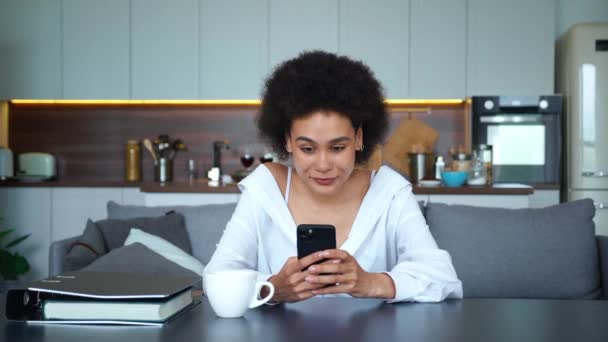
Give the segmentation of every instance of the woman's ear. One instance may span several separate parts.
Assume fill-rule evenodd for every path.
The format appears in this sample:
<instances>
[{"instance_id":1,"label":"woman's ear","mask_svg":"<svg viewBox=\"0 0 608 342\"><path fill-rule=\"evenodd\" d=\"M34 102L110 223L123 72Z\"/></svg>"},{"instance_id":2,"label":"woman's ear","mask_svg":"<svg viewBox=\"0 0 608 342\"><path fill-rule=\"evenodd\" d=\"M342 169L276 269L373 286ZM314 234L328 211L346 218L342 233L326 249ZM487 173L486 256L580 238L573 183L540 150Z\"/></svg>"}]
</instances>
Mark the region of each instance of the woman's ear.
<instances>
[{"instance_id":1,"label":"woman's ear","mask_svg":"<svg viewBox=\"0 0 608 342\"><path fill-rule=\"evenodd\" d=\"M355 135L356 145L356 149L360 151L361 149L362 151L364 146L363 143L363 135L362 128L363 127L359 126L356 131L356 137Z\"/></svg>"},{"instance_id":2,"label":"woman's ear","mask_svg":"<svg viewBox=\"0 0 608 342\"><path fill-rule=\"evenodd\" d=\"M285 148L288 153L290 153L292 152L292 148L290 140L290 136L288 135L286 135L285 137L286 145L285 143Z\"/></svg>"}]
</instances>

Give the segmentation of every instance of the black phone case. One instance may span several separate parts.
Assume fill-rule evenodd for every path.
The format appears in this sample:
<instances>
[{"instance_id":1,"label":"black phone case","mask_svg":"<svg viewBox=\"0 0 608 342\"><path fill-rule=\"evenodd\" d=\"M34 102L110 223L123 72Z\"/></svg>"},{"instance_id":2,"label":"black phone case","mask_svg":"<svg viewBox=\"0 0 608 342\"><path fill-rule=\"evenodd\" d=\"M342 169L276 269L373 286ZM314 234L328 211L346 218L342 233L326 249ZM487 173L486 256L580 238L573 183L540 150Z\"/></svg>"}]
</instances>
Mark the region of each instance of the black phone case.
<instances>
[{"instance_id":1,"label":"black phone case","mask_svg":"<svg viewBox=\"0 0 608 342\"><path fill-rule=\"evenodd\" d=\"M313 253L316 252L328 249L336 249L336 237L335 228L333 225L317 224L302 224L297 227L297 240L298 258L300 259Z\"/></svg>"}]
</instances>

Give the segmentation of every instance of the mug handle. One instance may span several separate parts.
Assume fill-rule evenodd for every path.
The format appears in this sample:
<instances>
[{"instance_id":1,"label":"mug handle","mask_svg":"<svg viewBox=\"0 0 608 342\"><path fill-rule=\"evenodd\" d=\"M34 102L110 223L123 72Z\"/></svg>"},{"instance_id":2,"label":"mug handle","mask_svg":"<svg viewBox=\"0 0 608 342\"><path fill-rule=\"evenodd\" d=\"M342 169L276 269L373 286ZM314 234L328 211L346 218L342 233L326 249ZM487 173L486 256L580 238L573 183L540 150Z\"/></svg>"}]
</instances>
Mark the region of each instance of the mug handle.
<instances>
[{"instance_id":1,"label":"mug handle","mask_svg":"<svg viewBox=\"0 0 608 342\"><path fill-rule=\"evenodd\" d=\"M262 281L264 282L260 282L256 283L256 286L253 298L249 306L249 308L254 308L266 303L267 302L273 297L275 289L274 288L273 284L267 281ZM258 299L258 296L263 286L265 286L269 288L269 292L267 296L261 299Z\"/></svg>"}]
</instances>

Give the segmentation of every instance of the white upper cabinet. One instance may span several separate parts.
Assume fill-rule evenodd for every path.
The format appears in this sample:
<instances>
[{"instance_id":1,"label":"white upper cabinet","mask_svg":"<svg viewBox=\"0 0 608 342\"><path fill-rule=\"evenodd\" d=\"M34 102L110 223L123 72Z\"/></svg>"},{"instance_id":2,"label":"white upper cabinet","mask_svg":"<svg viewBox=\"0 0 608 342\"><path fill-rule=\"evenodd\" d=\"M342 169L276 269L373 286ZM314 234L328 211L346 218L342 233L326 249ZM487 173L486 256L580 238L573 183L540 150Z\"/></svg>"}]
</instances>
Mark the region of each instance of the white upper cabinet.
<instances>
[{"instance_id":1,"label":"white upper cabinet","mask_svg":"<svg viewBox=\"0 0 608 342\"><path fill-rule=\"evenodd\" d=\"M361 60L371 68L384 87L386 98L408 98L408 60L409 14L408 1L396 0L385 0L378 2L359 0L340 0L339 29L339 53L348 55L354 59ZM309 25L314 27L314 21Z\"/></svg>"},{"instance_id":2,"label":"white upper cabinet","mask_svg":"<svg viewBox=\"0 0 608 342\"><path fill-rule=\"evenodd\" d=\"M302 51L317 49L332 52L338 51L338 0L297 0L293 1L275 0L270 0L269 18L270 24L269 30L270 34L269 50L270 70L287 59L295 57Z\"/></svg>"},{"instance_id":3,"label":"white upper cabinet","mask_svg":"<svg viewBox=\"0 0 608 342\"><path fill-rule=\"evenodd\" d=\"M130 98L129 33L129 2L121 0L63 0L63 32L63 97L69 99L91 98L96 99L126 99Z\"/></svg>"},{"instance_id":4,"label":"white upper cabinet","mask_svg":"<svg viewBox=\"0 0 608 342\"><path fill-rule=\"evenodd\" d=\"M511 95L524 94L529 95L554 93L554 66L556 5L554 0L468 0L467 51L467 95Z\"/></svg>"},{"instance_id":5,"label":"white upper cabinet","mask_svg":"<svg viewBox=\"0 0 608 342\"><path fill-rule=\"evenodd\" d=\"M131 97L137 99L194 99L199 97L199 0L131 0L131 68L132 86Z\"/></svg>"},{"instance_id":6,"label":"white upper cabinet","mask_svg":"<svg viewBox=\"0 0 608 342\"><path fill-rule=\"evenodd\" d=\"M60 69L61 65L60 48L60 0L41 1L37 0L1 0L0 5L0 98L61 98Z\"/></svg>"},{"instance_id":7,"label":"white upper cabinet","mask_svg":"<svg viewBox=\"0 0 608 342\"><path fill-rule=\"evenodd\" d=\"M443 98L460 99L466 96L465 86L466 82L466 0L411 0L411 38L409 47L410 61L409 98Z\"/></svg>"},{"instance_id":8,"label":"white upper cabinet","mask_svg":"<svg viewBox=\"0 0 608 342\"><path fill-rule=\"evenodd\" d=\"M201 83L200 98L207 99L259 99L262 82L268 71L268 1L232 0L201 0L200 29L200 79Z\"/></svg>"}]
</instances>

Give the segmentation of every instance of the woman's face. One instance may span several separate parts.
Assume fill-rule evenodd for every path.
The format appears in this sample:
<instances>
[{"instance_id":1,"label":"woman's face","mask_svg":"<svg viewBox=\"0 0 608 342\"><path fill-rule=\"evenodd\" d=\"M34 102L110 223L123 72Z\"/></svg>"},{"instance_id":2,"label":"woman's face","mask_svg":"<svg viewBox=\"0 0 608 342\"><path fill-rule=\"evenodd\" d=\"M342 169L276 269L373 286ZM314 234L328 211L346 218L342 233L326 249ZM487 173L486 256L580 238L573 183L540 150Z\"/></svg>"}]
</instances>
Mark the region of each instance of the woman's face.
<instances>
[{"instance_id":1,"label":"woman's face","mask_svg":"<svg viewBox=\"0 0 608 342\"><path fill-rule=\"evenodd\" d=\"M287 142L286 146L288 151L292 153L292 160L297 174L304 183L313 193L321 195L334 195L340 191L354 169L355 163L355 152L361 148L362 138L362 129L355 130L348 118L335 112L319 111L293 121L290 134L286 138Z\"/></svg>"}]
</instances>

